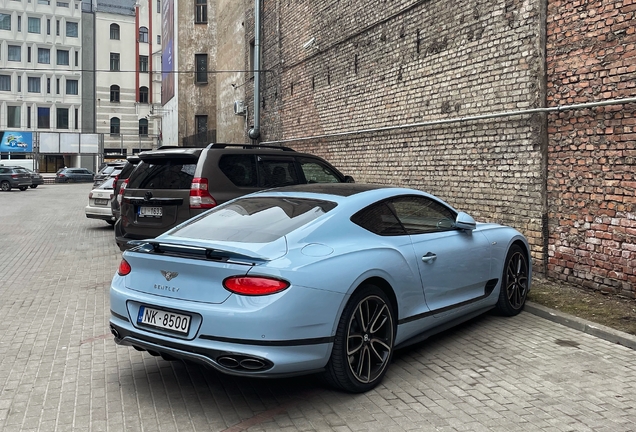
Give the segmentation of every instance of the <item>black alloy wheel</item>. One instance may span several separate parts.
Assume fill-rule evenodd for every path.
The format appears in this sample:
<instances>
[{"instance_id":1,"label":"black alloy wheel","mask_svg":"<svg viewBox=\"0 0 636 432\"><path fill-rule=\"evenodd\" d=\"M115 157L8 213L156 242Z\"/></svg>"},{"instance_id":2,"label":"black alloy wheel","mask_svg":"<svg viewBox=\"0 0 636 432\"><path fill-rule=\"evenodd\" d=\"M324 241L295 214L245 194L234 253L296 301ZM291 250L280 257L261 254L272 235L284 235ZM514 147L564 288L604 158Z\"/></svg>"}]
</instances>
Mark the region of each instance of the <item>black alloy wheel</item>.
<instances>
[{"instance_id":1,"label":"black alloy wheel","mask_svg":"<svg viewBox=\"0 0 636 432\"><path fill-rule=\"evenodd\" d=\"M26 186L22 186L18 188L20 189L18 190L23 191L25 191L29 188Z\"/></svg>"},{"instance_id":2,"label":"black alloy wheel","mask_svg":"<svg viewBox=\"0 0 636 432\"><path fill-rule=\"evenodd\" d=\"M29 187L33 188L37 188L38 185L32 185Z\"/></svg>"},{"instance_id":3,"label":"black alloy wheel","mask_svg":"<svg viewBox=\"0 0 636 432\"><path fill-rule=\"evenodd\" d=\"M392 357L395 333L396 331L393 307L384 292L374 285L366 285L353 295L343 312L337 330L331 357L326 370L325 375L329 383L346 391L357 393L368 391L376 386L381 380L386 372Z\"/></svg>"},{"instance_id":4,"label":"black alloy wheel","mask_svg":"<svg viewBox=\"0 0 636 432\"><path fill-rule=\"evenodd\" d=\"M507 316L513 316L519 313L523 308L525 304L529 287L528 282L529 268L527 256L519 245L513 245L508 252L505 262L503 272L501 289L496 309L501 314Z\"/></svg>"},{"instance_id":5,"label":"black alloy wheel","mask_svg":"<svg viewBox=\"0 0 636 432\"><path fill-rule=\"evenodd\" d=\"M11 190L11 186L9 182L7 181L2 181L0 184L0 186L1 190L7 192Z\"/></svg>"}]
</instances>

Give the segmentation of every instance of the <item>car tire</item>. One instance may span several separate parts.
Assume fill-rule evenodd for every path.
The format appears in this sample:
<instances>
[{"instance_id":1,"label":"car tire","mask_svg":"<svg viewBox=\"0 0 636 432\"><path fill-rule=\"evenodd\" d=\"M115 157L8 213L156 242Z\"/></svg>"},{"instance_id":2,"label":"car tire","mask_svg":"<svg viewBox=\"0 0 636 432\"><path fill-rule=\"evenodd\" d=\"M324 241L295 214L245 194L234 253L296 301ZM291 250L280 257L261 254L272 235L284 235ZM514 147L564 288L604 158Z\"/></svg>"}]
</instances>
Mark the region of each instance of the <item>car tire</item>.
<instances>
[{"instance_id":1,"label":"car tire","mask_svg":"<svg viewBox=\"0 0 636 432\"><path fill-rule=\"evenodd\" d=\"M7 181L2 181L0 184L0 189L3 191L7 192L11 190L11 184Z\"/></svg>"},{"instance_id":2,"label":"car tire","mask_svg":"<svg viewBox=\"0 0 636 432\"><path fill-rule=\"evenodd\" d=\"M339 321L331 355L324 374L326 381L334 387L353 393L359 393L367 391L375 387L382 379L387 370L392 358L396 328L394 311L390 301L383 291L374 285L364 285L353 295L345 307Z\"/></svg>"},{"instance_id":3,"label":"car tire","mask_svg":"<svg viewBox=\"0 0 636 432\"><path fill-rule=\"evenodd\" d=\"M32 185L29 187L33 188L37 188L39 186L37 185Z\"/></svg>"},{"instance_id":4,"label":"car tire","mask_svg":"<svg viewBox=\"0 0 636 432\"><path fill-rule=\"evenodd\" d=\"M495 309L498 314L505 316L514 316L521 312L525 304L528 291L528 280L529 270L528 259L523 249L517 245L513 245L509 250L504 263L501 285L498 302Z\"/></svg>"},{"instance_id":5,"label":"car tire","mask_svg":"<svg viewBox=\"0 0 636 432\"><path fill-rule=\"evenodd\" d=\"M18 190L23 191L25 191L29 188L26 186L22 186L18 188L20 189Z\"/></svg>"}]
</instances>

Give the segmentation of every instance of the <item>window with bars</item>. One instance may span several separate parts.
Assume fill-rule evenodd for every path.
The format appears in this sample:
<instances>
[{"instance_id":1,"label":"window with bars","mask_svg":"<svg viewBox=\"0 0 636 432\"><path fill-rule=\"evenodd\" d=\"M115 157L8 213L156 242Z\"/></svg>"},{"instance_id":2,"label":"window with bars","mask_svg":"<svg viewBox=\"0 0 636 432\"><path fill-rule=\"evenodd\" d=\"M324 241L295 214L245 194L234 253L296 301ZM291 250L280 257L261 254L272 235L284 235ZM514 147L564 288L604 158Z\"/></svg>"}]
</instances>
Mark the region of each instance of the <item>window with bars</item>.
<instances>
[{"instance_id":1,"label":"window with bars","mask_svg":"<svg viewBox=\"0 0 636 432\"><path fill-rule=\"evenodd\" d=\"M40 18L28 17L28 32L31 33L39 34L41 31L41 22Z\"/></svg>"},{"instance_id":2,"label":"window with bars","mask_svg":"<svg viewBox=\"0 0 636 432\"><path fill-rule=\"evenodd\" d=\"M203 23L207 23L207 0L195 0L195 23L199 24Z\"/></svg>"},{"instance_id":3,"label":"window with bars","mask_svg":"<svg viewBox=\"0 0 636 432\"><path fill-rule=\"evenodd\" d=\"M28 77L27 85L27 89L29 93L41 93L41 77Z\"/></svg>"},{"instance_id":4,"label":"window with bars","mask_svg":"<svg viewBox=\"0 0 636 432\"><path fill-rule=\"evenodd\" d=\"M78 91L79 87L78 84L78 80L71 80L67 79L66 82L66 94L71 95L78 95Z\"/></svg>"},{"instance_id":5,"label":"window with bars","mask_svg":"<svg viewBox=\"0 0 636 432\"><path fill-rule=\"evenodd\" d=\"M38 63L45 64L50 64L50 49L44 48L38 48Z\"/></svg>"},{"instance_id":6,"label":"window with bars","mask_svg":"<svg viewBox=\"0 0 636 432\"><path fill-rule=\"evenodd\" d=\"M119 71L120 69L120 54L118 53L110 53L110 71Z\"/></svg>"},{"instance_id":7,"label":"window with bars","mask_svg":"<svg viewBox=\"0 0 636 432\"><path fill-rule=\"evenodd\" d=\"M195 54L195 66L196 70L195 75L195 84L204 84L208 82L208 58L207 54Z\"/></svg>"}]
</instances>

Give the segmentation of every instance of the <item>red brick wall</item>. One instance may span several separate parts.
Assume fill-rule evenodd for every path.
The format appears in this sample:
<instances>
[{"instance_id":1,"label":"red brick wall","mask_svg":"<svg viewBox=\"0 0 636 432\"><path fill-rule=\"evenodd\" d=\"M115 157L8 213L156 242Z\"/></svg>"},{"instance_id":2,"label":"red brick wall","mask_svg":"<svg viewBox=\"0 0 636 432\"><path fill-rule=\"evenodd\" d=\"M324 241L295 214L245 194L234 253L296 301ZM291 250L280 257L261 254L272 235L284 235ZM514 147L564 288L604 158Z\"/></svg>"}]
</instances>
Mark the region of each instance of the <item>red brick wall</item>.
<instances>
[{"instance_id":1,"label":"red brick wall","mask_svg":"<svg viewBox=\"0 0 636 432\"><path fill-rule=\"evenodd\" d=\"M589 287L636 297L636 104L601 107L549 115L548 131L549 135L547 193L549 213L549 276ZM613 1L549 0L547 18L547 106L568 105L636 96L636 3L632 0Z\"/></svg>"}]
</instances>

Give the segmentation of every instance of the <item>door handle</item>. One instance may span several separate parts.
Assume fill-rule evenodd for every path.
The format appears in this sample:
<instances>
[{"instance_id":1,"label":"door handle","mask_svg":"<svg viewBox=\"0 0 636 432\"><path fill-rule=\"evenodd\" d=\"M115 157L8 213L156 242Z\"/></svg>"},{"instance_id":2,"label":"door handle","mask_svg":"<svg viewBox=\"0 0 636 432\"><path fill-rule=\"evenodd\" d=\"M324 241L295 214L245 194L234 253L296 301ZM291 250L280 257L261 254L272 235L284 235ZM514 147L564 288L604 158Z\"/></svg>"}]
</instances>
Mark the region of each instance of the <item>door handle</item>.
<instances>
[{"instance_id":1,"label":"door handle","mask_svg":"<svg viewBox=\"0 0 636 432\"><path fill-rule=\"evenodd\" d=\"M428 252L427 254L422 257L422 261L425 262L430 262L436 259L437 255L431 252Z\"/></svg>"}]
</instances>

